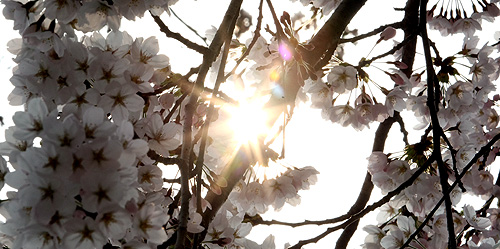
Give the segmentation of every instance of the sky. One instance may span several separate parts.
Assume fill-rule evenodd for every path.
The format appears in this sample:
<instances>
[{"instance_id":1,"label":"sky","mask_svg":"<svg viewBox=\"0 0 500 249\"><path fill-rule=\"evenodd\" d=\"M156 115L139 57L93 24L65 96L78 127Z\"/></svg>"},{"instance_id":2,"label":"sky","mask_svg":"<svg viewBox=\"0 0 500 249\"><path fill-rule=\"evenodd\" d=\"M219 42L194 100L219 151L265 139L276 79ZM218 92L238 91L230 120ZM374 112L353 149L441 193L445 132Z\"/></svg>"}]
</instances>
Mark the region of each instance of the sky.
<instances>
[{"instance_id":1,"label":"sky","mask_svg":"<svg viewBox=\"0 0 500 249\"><path fill-rule=\"evenodd\" d=\"M371 152L374 134L377 124L372 124L370 129L366 129L360 132L334 124L321 118L320 111L310 108L305 104L301 104L295 111L292 120L286 128L286 156L284 164L300 167L313 166L320 172L317 183L308 191L298 192L302 197L301 205L294 207L287 205L279 212L268 212L263 218L294 222L331 218L344 214L354 202L366 174L367 158ZM168 55L174 70L184 74L190 67L199 65L202 57L187 49L170 49L179 45L176 41L165 39L148 16L147 16L135 23L123 22L121 30L126 30L134 37L156 35L160 40L161 53ZM6 44L9 38L17 37L17 32L9 30L13 22L3 20L3 15L0 19L0 74L1 89L0 94L0 115L4 117L5 126L0 128L0 141L4 140L4 130L9 126L13 125L11 117L17 109L8 106L7 97L12 88L9 81L12 67L11 56L6 50ZM211 25L218 26L225 10L225 3L214 7L214 1L198 0L195 8L180 1L172 9L202 35ZM353 27L360 28L359 33L364 33L384 24L400 20L401 16L391 8L402 7L404 1L384 0L384 6L380 6L380 1L368 1L361 11L353 20ZM277 248L283 248L283 244L287 242L293 245L300 239L307 239L324 231L327 227L307 226L298 228L258 226L254 228L250 237L260 244L269 233L275 234ZM399 132L399 128L396 124L390 132L385 152L397 152L403 148L402 136ZM202 45L201 40L185 29L175 17L161 16L172 30L180 33ZM337 232L315 244L304 246L304 248L331 248L339 233ZM349 248L359 248L366 234L359 228L351 242ZM369 53L371 46L355 48L359 50L351 59L353 64ZM293 6L275 4L276 12L281 14L284 9L291 13L302 6L297 3ZM376 211L362 220L360 226L375 224ZM245 1L253 3L243 6L248 12L257 10L258 1ZM409 142L417 140L421 133L411 131L411 124L407 127L412 135ZM376 201L382 196L376 188L369 203ZM385 47L393 45L389 42L376 48L383 52ZM455 37L457 44L461 44L462 37ZM392 14L380 15L382 10ZM400 41L401 32L395 39ZM355 49L352 45L345 49ZM206 18L191 18L201 16ZM226 2L221 0L216 3Z\"/></svg>"}]
</instances>

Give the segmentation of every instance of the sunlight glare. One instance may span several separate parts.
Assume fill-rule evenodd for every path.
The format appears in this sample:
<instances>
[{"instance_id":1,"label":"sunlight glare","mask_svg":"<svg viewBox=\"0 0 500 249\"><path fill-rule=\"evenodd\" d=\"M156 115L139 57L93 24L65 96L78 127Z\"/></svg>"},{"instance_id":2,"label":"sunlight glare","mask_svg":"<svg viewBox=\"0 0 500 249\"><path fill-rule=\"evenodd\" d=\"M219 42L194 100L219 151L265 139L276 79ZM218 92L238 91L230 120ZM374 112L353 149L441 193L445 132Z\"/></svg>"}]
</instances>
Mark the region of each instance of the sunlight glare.
<instances>
[{"instance_id":1,"label":"sunlight glare","mask_svg":"<svg viewBox=\"0 0 500 249\"><path fill-rule=\"evenodd\" d=\"M229 121L229 125L234 133L234 139L240 144L246 144L250 142L257 143L258 138L263 136L265 137L270 129L266 125L267 115L263 108L264 102L260 102L257 100L253 101L247 102L241 102L239 106L232 106L229 110L231 117Z\"/></svg>"}]
</instances>

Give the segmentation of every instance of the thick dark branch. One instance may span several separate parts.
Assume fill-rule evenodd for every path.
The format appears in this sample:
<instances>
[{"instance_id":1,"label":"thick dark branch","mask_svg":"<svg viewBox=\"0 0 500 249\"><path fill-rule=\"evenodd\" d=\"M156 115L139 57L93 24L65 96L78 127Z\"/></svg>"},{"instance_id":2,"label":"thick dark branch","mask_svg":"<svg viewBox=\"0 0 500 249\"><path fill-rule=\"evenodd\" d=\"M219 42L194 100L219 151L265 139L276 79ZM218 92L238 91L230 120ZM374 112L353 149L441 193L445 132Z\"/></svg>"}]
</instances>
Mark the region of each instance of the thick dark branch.
<instances>
[{"instance_id":1,"label":"thick dark branch","mask_svg":"<svg viewBox=\"0 0 500 249\"><path fill-rule=\"evenodd\" d=\"M370 172L366 172L365 178L357 199L350 209L347 214L352 215L361 211L366 205L371 195L374 186L372 180ZM393 124L396 120L394 117L390 117L383 121L379 126L376 131L372 151L383 151L388 134ZM346 227L337 241L335 248L341 249L346 247L352 237L358 226L359 220L356 220L350 224Z\"/></svg>"},{"instance_id":2,"label":"thick dark branch","mask_svg":"<svg viewBox=\"0 0 500 249\"><path fill-rule=\"evenodd\" d=\"M444 193L449 193L448 174L446 166L444 164L441 153L441 137L445 136L439 122L438 116L437 115L439 107L435 90L439 88L439 82L436 81L437 78L434 71L430 49L429 40L427 35L426 18L426 10L427 0L421 0L420 7L420 26L426 64L427 78L427 103L430 113L433 130L433 154L438 165L439 176L445 204L446 216L448 235L448 248L456 248L456 244L451 199L449 195Z\"/></svg>"},{"instance_id":3,"label":"thick dark branch","mask_svg":"<svg viewBox=\"0 0 500 249\"><path fill-rule=\"evenodd\" d=\"M325 24L312 39L308 44L308 47L315 47L312 51L306 50L299 46L298 48L305 64L310 65L316 65L325 55L330 50L335 50L342 34L352 18L359 11L366 1L367 0L344 0L333 13ZM298 68L294 67L288 71L283 84L284 95L287 98L282 98L282 96L272 95L265 107L269 112L269 125L272 126L280 115L287 105L294 105L297 93L304 81L299 75ZM314 70L320 70L328 61L331 57L327 61L327 62L314 68Z\"/></svg>"},{"instance_id":4,"label":"thick dark branch","mask_svg":"<svg viewBox=\"0 0 500 249\"><path fill-rule=\"evenodd\" d=\"M304 59L309 65L313 65L315 70L318 70L327 64L336 48L342 34L347 26L355 15L361 8L365 4L366 0L343 0L324 25L312 39L308 44L315 48L311 51L304 51L303 55Z\"/></svg>"},{"instance_id":5,"label":"thick dark branch","mask_svg":"<svg viewBox=\"0 0 500 249\"><path fill-rule=\"evenodd\" d=\"M417 40L415 34L418 33L418 16L419 0L408 0L406 5L404 9L405 13L403 20L403 26L402 28L404 32L404 40L409 40L402 50L402 56L401 61L405 63L409 67L401 70L409 79L413 72L413 64L415 55L416 47ZM410 39L411 36L414 39ZM411 62L413 63L406 63Z\"/></svg>"},{"instance_id":6,"label":"thick dark branch","mask_svg":"<svg viewBox=\"0 0 500 249\"><path fill-rule=\"evenodd\" d=\"M151 16L153 17L155 22L157 23L160 28L160 31L164 33L167 37L175 39L180 42L187 46L189 48L201 54L203 54L207 53L208 49L208 48L197 44L185 38L180 34L172 31L164 23L159 16L154 15L150 12Z\"/></svg>"}]
</instances>

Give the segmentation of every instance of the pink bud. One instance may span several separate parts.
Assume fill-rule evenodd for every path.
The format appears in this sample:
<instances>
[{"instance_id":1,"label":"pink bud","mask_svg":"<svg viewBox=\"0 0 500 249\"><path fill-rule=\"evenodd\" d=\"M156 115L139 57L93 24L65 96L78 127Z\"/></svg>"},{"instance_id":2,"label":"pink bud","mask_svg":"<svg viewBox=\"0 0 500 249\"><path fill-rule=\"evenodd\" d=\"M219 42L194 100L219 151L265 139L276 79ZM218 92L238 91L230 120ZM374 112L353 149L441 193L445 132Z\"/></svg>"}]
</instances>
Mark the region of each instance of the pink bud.
<instances>
[{"instance_id":1,"label":"pink bud","mask_svg":"<svg viewBox=\"0 0 500 249\"><path fill-rule=\"evenodd\" d=\"M484 103L483 109L487 109L492 107L494 103L495 102L490 99L488 99L485 104Z\"/></svg>"},{"instance_id":2,"label":"pink bud","mask_svg":"<svg viewBox=\"0 0 500 249\"><path fill-rule=\"evenodd\" d=\"M134 199L129 200L125 205L125 208L129 213L134 214L138 211L138 207Z\"/></svg>"},{"instance_id":3,"label":"pink bud","mask_svg":"<svg viewBox=\"0 0 500 249\"><path fill-rule=\"evenodd\" d=\"M207 109L208 109L206 105L199 105L196 110L196 113L201 116L205 115L207 111Z\"/></svg>"},{"instance_id":4,"label":"pink bud","mask_svg":"<svg viewBox=\"0 0 500 249\"><path fill-rule=\"evenodd\" d=\"M73 217L78 219L82 219L86 217L86 215L84 211L80 210L75 210L73 214Z\"/></svg>"},{"instance_id":5,"label":"pink bud","mask_svg":"<svg viewBox=\"0 0 500 249\"><path fill-rule=\"evenodd\" d=\"M162 94L159 99L159 101L161 105L164 109L169 109L173 106L175 99L173 94L167 93L166 94Z\"/></svg>"},{"instance_id":6,"label":"pink bud","mask_svg":"<svg viewBox=\"0 0 500 249\"><path fill-rule=\"evenodd\" d=\"M500 9L494 4L488 4L485 9L488 14L493 17L496 17L500 15Z\"/></svg>"},{"instance_id":7,"label":"pink bud","mask_svg":"<svg viewBox=\"0 0 500 249\"><path fill-rule=\"evenodd\" d=\"M393 80L397 85L404 85L405 81L404 80L400 75L395 73L393 74L386 72L386 75L387 73L390 77L392 81Z\"/></svg>"},{"instance_id":8,"label":"pink bud","mask_svg":"<svg viewBox=\"0 0 500 249\"><path fill-rule=\"evenodd\" d=\"M409 67L403 62L396 61L398 62L394 62L394 64L397 68L402 69L406 69Z\"/></svg>"},{"instance_id":9,"label":"pink bud","mask_svg":"<svg viewBox=\"0 0 500 249\"><path fill-rule=\"evenodd\" d=\"M226 238L221 238L216 241L216 244L220 246L225 246L231 243L232 241L232 239L230 238L224 237Z\"/></svg>"},{"instance_id":10,"label":"pink bud","mask_svg":"<svg viewBox=\"0 0 500 249\"><path fill-rule=\"evenodd\" d=\"M382 40L388 40L392 38L396 35L396 29L393 29L395 28L388 26L390 27L385 28L384 31L381 32L380 37L380 38L377 43L381 41Z\"/></svg>"}]
</instances>

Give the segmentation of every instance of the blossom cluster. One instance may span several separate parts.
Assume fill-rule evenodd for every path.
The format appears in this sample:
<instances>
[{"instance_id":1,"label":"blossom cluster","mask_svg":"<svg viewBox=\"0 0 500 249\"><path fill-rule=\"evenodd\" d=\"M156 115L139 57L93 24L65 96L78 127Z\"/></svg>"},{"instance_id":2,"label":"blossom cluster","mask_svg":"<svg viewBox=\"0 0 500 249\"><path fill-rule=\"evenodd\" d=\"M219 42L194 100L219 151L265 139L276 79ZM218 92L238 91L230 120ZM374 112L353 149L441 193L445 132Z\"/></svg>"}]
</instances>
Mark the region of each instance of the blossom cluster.
<instances>
[{"instance_id":1,"label":"blossom cluster","mask_svg":"<svg viewBox=\"0 0 500 249\"><path fill-rule=\"evenodd\" d=\"M133 20L143 17L146 11L152 11L155 15L159 15L168 10L169 6L175 4L178 0L169 0L165 1L155 0L136 1L132 0L116 1L111 0L107 1L93 0L76 1L68 0L58 1L54 0L36 1L31 1L23 0L19 1L13 0L1 0L5 6L4 13L7 19L14 20L14 29L22 32L36 22L40 21L40 17L46 18L50 20L56 20L68 33L72 29L87 32L99 30L106 26L110 29L116 31L119 29L122 18Z\"/></svg>"},{"instance_id":2,"label":"blossom cluster","mask_svg":"<svg viewBox=\"0 0 500 249\"><path fill-rule=\"evenodd\" d=\"M178 185L164 184L164 178L175 178L174 174L165 176L168 166L157 162L157 158L178 159L184 118L184 108L174 108L174 102L182 101L180 94L187 90L175 85L165 87L175 75L171 72L168 57L159 53L159 45L156 37L134 38L127 33L119 30L122 17L133 20L148 10L158 16L176 1L3 1L5 17L14 21L14 27L23 37L9 42L9 51L15 55L14 62L18 64L13 70L11 81L15 88L9 96L11 105L25 105L25 111L18 112L12 117L15 125L6 130L6 141L0 144L0 154L9 158L13 171L8 173L7 164L2 156L0 163L0 170L5 177L5 182L16 190L9 192L0 212L7 219L0 227L2 245L11 248L102 248L110 245L125 248L153 248L167 241L178 229L179 203L173 197L179 193ZM208 229L204 244L212 248L230 247L269 248L274 247L274 237L270 237L260 245L245 238L252 226L242 220L246 214L264 213L271 204L278 210L286 203L297 203L299 190L306 189L315 182L317 171L311 167L290 169L275 179L251 183L252 188L241 182L241 190L234 192ZM197 212L196 197L190 198L188 232L195 234L206 230L201 225L202 215ZM219 172L226 161L221 160L218 147L208 146L207 163L207 171ZM204 121L207 113L206 105L200 101L193 121L198 129ZM252 198L251 194L255 187L261 189L263 194ZM111 30L104 36L98 31L107 26ZM203 209L212 208L203 198ZM80 36L74 30L92 33ZM212 139L218 140L217 134L211 134ZM212 174L208 180L217 177Z\"/></svg>"},{"instance_id":3,"label":"blossom cluster","mask_svg":"<svg viewBox=\"0 0 500 249\"><path fill-rule=\"evenodd\" d=\"M439 183L439 176L431 172L437 172L431 169L426 171L418 176L414 183L403 191L388 203L383 205L377 218L379 226L372 225L366 226L364 229L368 234L365 240L364 248L400 248L416 230L416 225L423 221L443 196L442 189ZM478 216L474 208L466 204L461 212L458 206L462 197L462 189L453 189L450 194L451 203L456 209L453 215L453 219L456 236L463 234L470 229L482 232L481 236L477 236L471 240L464 240L470 249L480 243L497 246L499 233L496 223L496 208L486 209L487 217ZM372 175L374 184L386 193L394 190L411 176L419 167L411 166L405 161L389 159L383 152L374 152L369 158L368 170ZM410 245L420 248L442 248L447 246L448 236L444 206L440 206L438 210L424 229ZM493 177L488 170L479 168L478 163L462 178L463 190L471 194L489 197L498 193L499 187L493 184ZM408 217L404 212L411 213Z\"/></svg>"},{"instance_id":4,"label":"blossom cluster","mask_svg":"<svg viewBox=\"0 0 500 249\"><path fill-rule=\"evenodd\" d=\"M23 33L23 39L11 42L11 50L18 56L14 59L19 65L14 69L11 81L16 86L10 96L11 104L26 104L26 110L15 114L13 118L15 125L7 130L6 141L1 144L2 155L9 157L9 161L15 170L6 176L6 183L18 190L9 194L9 200L3 207L3 214L8 220L2 225L3 243L13 248L100 248L106 244L122 244L136 248L146 248L147 244L160 244L169 238L164 226L171 217L167 209L172 200L163 184L161 171L155 161L146 155L150 149L165 155L180 145L180 124L164 123L159 114L153 111L146 118L142 118L145 99L138 94L153 92L154 84L164 80L161 70L168 66L168 57L158 54L158 41L153 37L146 39L138 38L134 40L125 32L112 32L105 38L97 32L84 38L82 44L61 30L59 34L49 30L30 30L29 26Z\"/></svg>"},{"instance_id":5,"label":"blossom cluster","mask_svg":"<svg viewBox=\"0 0 500 249\"><path fill-rule=\"evenodd\" d=\"M275 178L262 181L240 182L233 192L229 195L228 200L217 214L207 230L206 241L228 241L218 247L214 243L213 248L225 248L224 246L231 248L274 248L274 237L271 235L260 245L250 240L243 238L250 232L251 228L250 223L244 222L246 215L253 217L257 215L263 214L267 211L269 206L273 206L275 210L280 210L286 202L292 205L296 205L300 203L300 196L297 191L306 190L318 180L316 176L319 172L312 167L308 166L303 168L290 168Z\"/></svg>"}]
</instances>

